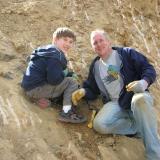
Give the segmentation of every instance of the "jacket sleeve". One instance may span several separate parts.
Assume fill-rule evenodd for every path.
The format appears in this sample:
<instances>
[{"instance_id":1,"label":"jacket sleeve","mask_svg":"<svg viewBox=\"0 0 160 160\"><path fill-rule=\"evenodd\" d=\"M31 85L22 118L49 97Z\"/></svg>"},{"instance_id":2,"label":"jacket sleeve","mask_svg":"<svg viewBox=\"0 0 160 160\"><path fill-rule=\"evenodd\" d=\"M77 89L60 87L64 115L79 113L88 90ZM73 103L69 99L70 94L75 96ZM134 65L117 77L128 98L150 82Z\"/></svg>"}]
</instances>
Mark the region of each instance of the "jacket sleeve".
<instances>
[{"instance_id":1,"label":"jacket sleeve","mask_svg":"<svg viewBox=\"0 0 160 160\"><path fill-rule=\"evenodd\" d=\"M146 57L140 53L133 49L129 49L129 52L132 63L133 61L134 68L135 68L137 73L140 74L141 79L145 79L148 83L150 85L155 81L156 77L156 72L153 66L151 65Z\"/></svg>"},{"instance_id":2,"label":"jacket sleeve","mask_svg":"<svg viewBox=\"0 0 160 160\"><path fill-rule=\"evenodd\" d=\"M83 87L85 90L86 91L85 98L89 100L93 100L97 98L97 97L100 93L100 91L95 80L94 75L94 63L93 61L90 67L89 72L89 73L88 77L86 81L84 81L83 86Z\"/></svg>"},{"instance_id":3,"label":"jacket sleeve","mask_svg":"<svg viewBox=\"0 0 160 160\"><path fill-rule=\"evenodd\" d=\"M47 72L46 78L47 76L47 82L52 85L57 85L61 83L63 81L64 77L63 68L61 63L58 59L52 58L48 60L47 68L45 69L47 69L46 74Z\"/></svg>"}]
</instances>

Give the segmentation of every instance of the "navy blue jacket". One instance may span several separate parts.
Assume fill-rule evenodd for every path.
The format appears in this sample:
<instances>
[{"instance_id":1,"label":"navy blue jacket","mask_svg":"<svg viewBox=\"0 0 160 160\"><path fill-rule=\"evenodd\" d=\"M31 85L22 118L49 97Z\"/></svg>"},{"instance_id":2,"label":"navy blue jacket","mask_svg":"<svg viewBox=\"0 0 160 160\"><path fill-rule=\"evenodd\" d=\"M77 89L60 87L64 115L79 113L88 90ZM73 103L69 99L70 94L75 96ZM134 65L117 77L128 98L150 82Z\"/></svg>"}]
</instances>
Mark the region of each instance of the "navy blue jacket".
<instances>
[{"instance_id":1,"label":"navy blue jacket","mask_svg":"<svg viewBox=\"0 0 160 160\"><path fill-rule=\"evenodd\" d=\"M56 48L55 46L51 45L46 45L48 46L40 47L33 52L29 58L29 61L28 66L24 75L23 78L21 85L25 90L30 90L39 86L41 86L45 84L57 85L61 83L63 81L64 77L64 75L63 70L66 69L67 65L67 61L65 56L63 52Z\"/></svg>"},{"instance_id":2,"label":"navy blue jacket","mask_svg":"<svg viewBox=\"0 0 160 160\"><path fill-rule=\"evenodd\" d=\"M120 93L118 102L121 107L125 109L129 109L130 107L132 98L134 93L132 92L127 92L125 86L129 84L131 82L137 80L145 79L148 82L149 86L155 81L156 75L155 69L153 67L148 61L146 57L140 53L133 49L125 47L124 48L116 47L111 48L114 50L117 50L120 57L122 61L122 65L120 70L120 74L121 74L123 80L124 86ZM104 103L106 103L110 100L108 96L103 94L99 89L96 82L94 75L94 65L96 61L100 59L101 58L97 56L92 62L89 70L89 74L87 80L83 83L83 87L84 87L86 91L86 95L85 98L89 100L93 100L93 99L97 98L98 95L102 95L102 99Z\"/></svg>"}]
</instances>

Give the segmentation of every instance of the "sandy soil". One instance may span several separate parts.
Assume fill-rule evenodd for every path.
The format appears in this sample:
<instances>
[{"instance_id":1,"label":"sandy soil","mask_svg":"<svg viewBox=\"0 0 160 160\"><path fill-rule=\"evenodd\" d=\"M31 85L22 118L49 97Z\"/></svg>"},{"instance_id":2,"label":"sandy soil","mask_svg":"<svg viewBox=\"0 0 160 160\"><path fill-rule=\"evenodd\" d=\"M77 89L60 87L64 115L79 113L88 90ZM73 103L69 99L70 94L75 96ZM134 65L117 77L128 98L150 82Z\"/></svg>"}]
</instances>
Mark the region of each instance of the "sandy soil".
<instances>
[{"instance_id":1,"label":"sandy soil","mask_svg":"<svg viewBox=\"0 0 160 160\"><path fill-rule=\"evenodd\" d=\"M70 27L77 33L77 42L74 49L70 54L70 59L74 70L79 74L80 80L84 80L88 72L88 66L94 55L91 49L89 41L89 33L96 28L102 28L106 30L113 41L113 45L126 46L133 47L142 52L151 60L156 69L158 75L156 83L150 88L155 98L155 106L158 117L158 121L160 124L160 75L160 39L160 0L147 0L143 1L139 0L134 1L130 0L46 0L0 0L0 92L0 160L57 160L55 159L67 160L144 160L144 148L140 139L125 137L126 136L100 135L87 127L88 122L80 125L66 124L60 123L57 119L58 113L61 107L54 105L50 108L43 110L39 108L25 97L21 89L20 84L23 72L26 66L26 59L33 49L41 45L51 43L52 33L57 27L64 26ZM84 101L79 104L79 110L85 114L90 119L91 113ZM99 101L96 106L101 106Z\"/></svg>"}]
</instances>

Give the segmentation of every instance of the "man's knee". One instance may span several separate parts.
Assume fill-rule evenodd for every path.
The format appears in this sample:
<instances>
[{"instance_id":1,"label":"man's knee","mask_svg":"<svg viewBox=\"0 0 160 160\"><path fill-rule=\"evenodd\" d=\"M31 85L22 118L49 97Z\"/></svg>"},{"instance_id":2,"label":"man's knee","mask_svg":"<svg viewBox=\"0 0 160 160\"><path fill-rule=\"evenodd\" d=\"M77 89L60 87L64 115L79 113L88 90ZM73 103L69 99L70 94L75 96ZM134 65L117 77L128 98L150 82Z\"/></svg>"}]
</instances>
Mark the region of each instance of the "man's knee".
<instances>
[{"instance_id":1,"label":"man's knee","mask_svg":"<svg viewBox=\"0 0 160 160\"><path fill-rule=\"evenodd\" d=\"M153 103L152 98L152 97L145 93L138 93L134 95L132 99L131 106L132 110L139 109L137 110L141 109L146 110L148 107L148 105L152 105L152 101Z\"/></svg>"},{"instance_id":2,"label":"man's knee","mask_svg":"<svg viewBox=\"0 0 160 160\"><path fill-rule=\"evenodd\" d=\"M94 130L101 134L109 134L109 132L110 134L109 129L105 123L104 125L104 122L97 118L95 118L93 122L93 126Z\"/></svg>"}]
</instances>

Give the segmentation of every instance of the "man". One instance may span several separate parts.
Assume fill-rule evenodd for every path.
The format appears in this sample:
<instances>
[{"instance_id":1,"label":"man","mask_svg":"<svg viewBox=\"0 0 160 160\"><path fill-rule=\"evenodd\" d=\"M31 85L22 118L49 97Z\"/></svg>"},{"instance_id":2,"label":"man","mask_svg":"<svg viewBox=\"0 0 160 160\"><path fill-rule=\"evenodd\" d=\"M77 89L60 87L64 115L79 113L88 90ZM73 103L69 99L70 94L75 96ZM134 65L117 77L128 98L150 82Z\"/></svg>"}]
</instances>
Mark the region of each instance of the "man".
<instances>
[{"instance_id":1,"label":"man","mask_svg":"<svg viewBox=\"0 0 160 160\"><path fill-rule=\"evenodd\" d=\"M74 72L68 72L67 64L67 60L66 58L69 50L73 47L76 37L74 33L71 29L64 27L57 29L53 34L53 40L51 45L40 47L34 51L30 57L29 63L25 73L23 77L22 84L23 89L26 93L26 95L35 100L40 107L44 108L50 105L50 100L57 97L61 96L63 93L63 107L62 111L59 116L59 120L64 122L79 123L86 121L86 118L82 116L75 113L72 108L71 96L73 91L74 91L78 88L78 84L74 79Z\"/></svg>"},{"instance_id":2,"label":"man","mask_svg":"<svg viewBox=\"0 0 160 160\"><path fill-rule=\"evenodd\" d=\"M133 49L127 48L111 47L111 43L105 31L101 30L96 30L91 33L91 44L93 49L98 55L93 61L90 67L88 78L84 83L82 88L76 91L72 95L72 101L76 106L78 102L82 97L84 97L89 100L96 99L97 95L101 95L104 103L104 105L98 113L95 118L93 124L94 129L98 132L102 134L110 134L133 135L139 133L143 141L145 147L146 155L147 160L160 160L160 142L158 138L157 123L153 106L153 99L148 91L149 86L153 83L156 77L156 73L152 65L148 61L145 56Z\"/></svg>"}]
</instances>

